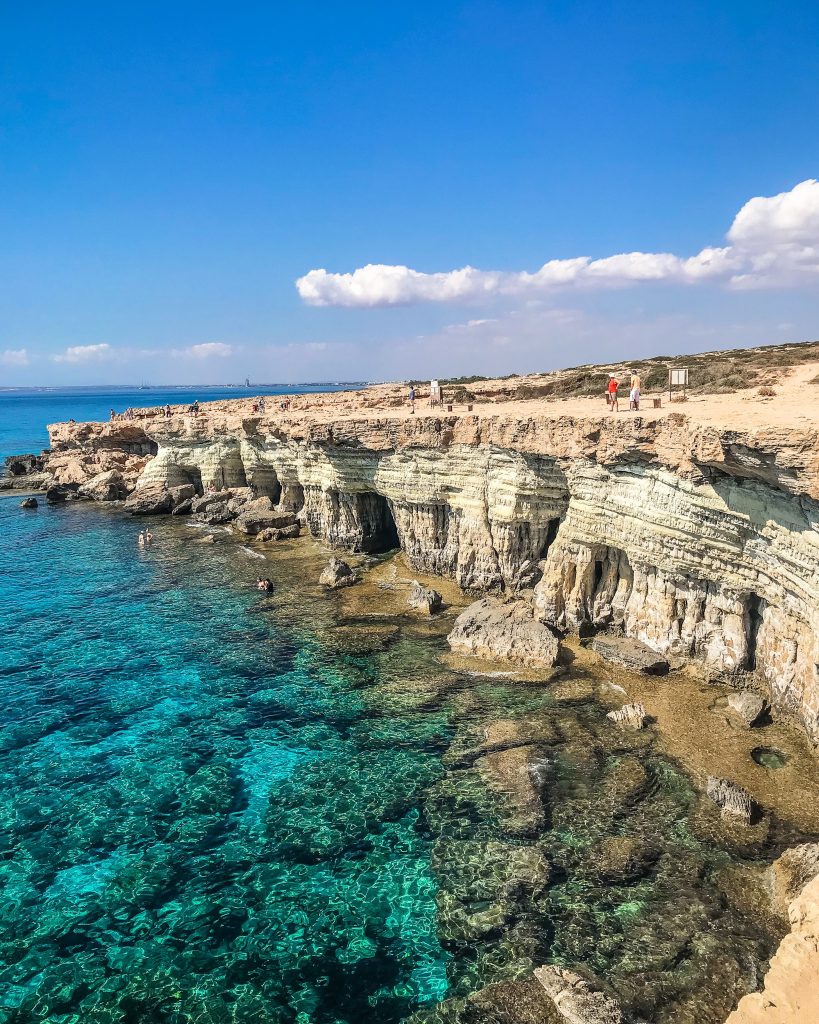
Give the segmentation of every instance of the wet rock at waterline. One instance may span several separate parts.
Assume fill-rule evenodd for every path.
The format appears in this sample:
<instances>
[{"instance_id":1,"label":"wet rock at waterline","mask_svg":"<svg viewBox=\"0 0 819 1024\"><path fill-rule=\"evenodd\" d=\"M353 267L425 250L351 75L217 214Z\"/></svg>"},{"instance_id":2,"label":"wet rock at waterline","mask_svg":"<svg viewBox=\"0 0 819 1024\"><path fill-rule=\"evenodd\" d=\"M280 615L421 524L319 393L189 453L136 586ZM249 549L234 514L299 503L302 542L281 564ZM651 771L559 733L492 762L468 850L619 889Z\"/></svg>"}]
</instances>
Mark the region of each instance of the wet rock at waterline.
<instances>
[{"instance_id":1,"label":"wet rock at waterline","mask_svg":"<svg viewBox=\"0 0 819 1024\"><path fill-rule=\"evenodd\" d=\"M753 727L759 720L767 708L767 702L759 695L747 689L730 695L727 702L731 712L749 728Z\"/></svg>"},{"instance_id":2,"label":"wet rock at waterline","mask_svg":"<svg viewBox=\"0 0 819 1024\"><path fill-rule=\"evenodd\" d=\"M24 509L34 509L38 508L38 502L36 498L32 496L26 498L20 503L20 507Z\"/></svg>"},{"instance_id":3,"label":"wet rock at waterline","mask_svg":"<svg viewBox=\"0 0 819 1024\"><path fill-rule=\"evenodd\" d=\"M766 883L771 894L771 902L775 912L787 917L789 903L796 898L810 881L819 875L819 842L799 845L786 850L776 859L766 872Z\"/></svg>"},{"instance_id":4,"label":"wet rock at waterline","mask_svg":"<svg viewBox=\"0 0 819 1024\"><path fill-rule=\"evenodd\" d=\"M527 666L550 668L557 664L559 647L557 637L547 625L535 618L532 605L525 601L505 602L496 598L484 598L474 603L459 615L447 639L452 650L457 653L473 655L484 658L507 659Z\"/></svg>"},{"instance_id":5,"label":"wet rock at waterline","mask_svg":"<svg viewBox=\"0 0 819 1024\"><path fill-rule=\"evenodd\" d=\"M669 662L638 640L625 636L607 635L596 635L591 644L593 650L606 660L619 664L633 671L651 675L665 675L669 670Z\"/></svg>"},{"instance_id":6,"label":"wet rock at waterline","mask_svg":"<svg viewBox=\"0 0 819 1024\"><path fill-rule=\"evenodd\" d=\"M267 528L262 530L256 535L258 540L265 542L279 541L289 539L294 539L300 536L301 531L301 527L297 521L290 525L279 528Z\"/></svg>"},{"instance_id":7,"label":"wet rock at waterline","mask_svg":"<svg viewBox=\"0 0 819 1024\"><path fill-rule=\"evenodd\" d=\"M643 729L646 719L646 711L645 706L641 703L633 703L624 705L621 709L609 712L606 717L613 722L626 728L637 730Z\"/></svg>"},{"instance_id":8,"label":"wet rock at waterline","mask_svg":"<svg viewBox=\"0 0 819 1024\"><path fill-rule=\"evenodd\" d=\"M181 485L168 488L162 484L154 482L148 482L131 493L125 501L124 509L132 515L137 516L162 514L171 512L176 507L184 502L193 498L196 492L193 486L189 484Z\"/></svg>"},{"instance_id":9,"label":"wet rock at waterline","mask_svg":"<svg viewBox=\"0 0 819 1024\"><path fill-rule=\"evenodd\" d=\"M731 819L743 824L751 824L755 809L755 805L751 797L742 787L726 779L710 776L707 780L706 789L707 796L719 807L723 818Z\"/></svg>"},{"instance_id":10,"label":"wet rock at waterline","mask_svg":"<svg viewBox=\"0 0 819 1024\"><path fill-rule=\"evenodd\" d=\"M60 504L70 500L75 500L79 497L77 487L73 485L51 485L46 491L46 501L50 504Z\"/></svg>"},{"instance_id":11,"label":"wet rock at waterline","mask_svg":"<svg viewBox=\"0 0 819 1024\"><path fill-rule=\"evenodd\" d=\"M346 562L336 557L332 557L328 564L319 576L319 584L331 589L337 589L359 583L359 577Z\"/></svg>"},{"instance_id":12,"label":"wet rock at waterline","mask_svg":"<svg viewBox=\"0 0 819 1024\"><path fill-rule=\"evenodd\" d=\"M290 511L281 511L273 507L270 497L262 497L251 501L242 507L234 524L236 529L249 535L255 535L267 529L282 529L294 526L297 522L296 514Z\"/></svg>"},{"instance_id":13,"label":"wet rock at waterline","mask_svg":"<svg viewBox=\"0 0 819 1024\"><path fill-rule=\"evenodd\" d=\"M623 1020L622 1012L616 1001L596 988L586 979L571 971L551 965L538 968L534 973L534 977L543 988L551 1001L557 1014L556 1022L564 1021L568 1024L622 1024Z\"/></svg>"},{"instance_id":14,"label":"wet rock at waterline","mask_svg":"<svg viewBox=\"0 0 819 1024\"><path fill-rule=\"evenodd\" d=\"M408 603L411 608L426 614L434 614L441 610L443 606L443 600L441 594L432 588L426 587L413 580L411 592L408 599Z\"/></svg>"}]
</instances>

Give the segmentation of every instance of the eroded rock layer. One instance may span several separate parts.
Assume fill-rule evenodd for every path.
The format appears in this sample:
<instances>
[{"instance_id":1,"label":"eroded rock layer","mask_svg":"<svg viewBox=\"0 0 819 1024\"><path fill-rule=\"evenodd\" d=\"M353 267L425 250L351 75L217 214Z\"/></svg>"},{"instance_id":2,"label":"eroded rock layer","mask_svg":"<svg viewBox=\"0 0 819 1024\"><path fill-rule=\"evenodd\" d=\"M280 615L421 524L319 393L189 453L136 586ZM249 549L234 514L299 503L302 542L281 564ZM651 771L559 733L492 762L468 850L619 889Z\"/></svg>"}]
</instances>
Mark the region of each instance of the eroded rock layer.
<instances>
[{"instance_id":1,"label":"eroded rock layer","mask_svg":"<svg viewBox=\"0 0 819 1024\"><path fill-rule=\"evenodd\" d=\"M290 512L301 512L311 532L333 548L373 552L400 545L417 571L448 576L469 591L512 590L523 562L541 563L543 575L535 590L535 608L543 621L560 628L615 628L663 655L698 658L714 673L754 670L766 681L774 709L796 713L814 739L819 740L819 443L815 431L772 429L741 433L694 425L678 413L659 420L484 416L350 419L335 423L236 415L222 409L206 415L145 419L139 424L60 424L51 428L52 453L47 466L56 483L78 485L114 469L128 487L252 488Z\"/></svg>"}]
</instances>

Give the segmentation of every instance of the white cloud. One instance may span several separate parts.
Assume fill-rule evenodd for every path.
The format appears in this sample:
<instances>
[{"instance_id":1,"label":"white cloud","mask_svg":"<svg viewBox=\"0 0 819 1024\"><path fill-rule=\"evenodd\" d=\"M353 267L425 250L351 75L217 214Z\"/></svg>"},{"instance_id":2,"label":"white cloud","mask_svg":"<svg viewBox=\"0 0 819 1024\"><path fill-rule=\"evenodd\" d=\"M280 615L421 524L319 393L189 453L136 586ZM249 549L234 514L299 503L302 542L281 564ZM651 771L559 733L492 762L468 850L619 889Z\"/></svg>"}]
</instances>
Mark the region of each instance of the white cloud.
<instances>
[{"instance_id":1,"label":"white cloud","mask_svg":"<svg viewBox=\"0 0 819 1024\"><path fill-rule=\"evenodd\" d=\"M0 364L8 366L24 366L28 365L30 361L27 349L24 348L16 350L12 349L7 349L0 352Z\"/></svg>"},{"instance_id":2,"label":"white cloud","mask_svg":"<svg viewBox=\"0 0 819 1024\"><path fill-rule=\"evenodd\" d=\"M433 302L471 301L491 296L523 296L572 288L622 287L643 282L665 282L689 284L711 281L738 288L798 285L819 282L819 182L811 178L779 196L751 198L737 214L727 235L729 246L705 248L691 258L668 253L627 252L597 259L583 257L550 260L534 272L483 271L469 266L447 272L425 273L400 265L369 264L348 273L331 273L324 269L313 269L295 282L301 298L309 305L365 308Z\"/></svg>"},{"instance_id":3,"label":"white cloud","mask_svg":"<svg viewBox=\"0 0 819 1024\"><path fill-rule=\"evenodd\" d=\"M198 359L204 359L213 357L226 358L233 354L234 350L233 346L224 343L216 342L209 342L192 345L180 350L174 350L174 355L185 357L192 357Z\"/></svg>"},{"instance_id":4,"label":"white cloud","mask_svg":"<svg viewBox=\"0 0 819 1024\"><path fill-rule=\"evenodd\" d=\"M79 363L109 358L114 353L110 345L106 343L81 346L69 346L63 353L52 355L51 360L60 363Z\"/></svg>"}]
</instances>

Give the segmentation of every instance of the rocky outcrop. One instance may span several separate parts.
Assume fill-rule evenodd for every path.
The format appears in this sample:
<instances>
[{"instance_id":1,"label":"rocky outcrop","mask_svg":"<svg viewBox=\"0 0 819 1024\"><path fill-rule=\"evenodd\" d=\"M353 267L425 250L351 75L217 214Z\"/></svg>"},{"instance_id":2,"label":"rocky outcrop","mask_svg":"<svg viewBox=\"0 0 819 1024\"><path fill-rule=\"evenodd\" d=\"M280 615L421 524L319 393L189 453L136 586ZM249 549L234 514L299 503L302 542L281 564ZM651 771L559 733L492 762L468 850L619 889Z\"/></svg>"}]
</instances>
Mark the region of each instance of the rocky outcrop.
<instances>
[{"instance_id":1,"label":"rocky outcrop","mask_svg":"<svg viewBox=\"0 0 819 1024\"><path fill-rule=\"evenodd\" d=\"M127 495L128 491L120 470L112 469L96 475L78 487L78 493L82 496L97 501L114 501L124 499Z\"/></svg>"},{"instance_id":2,"label":"rocky outcrop","mask_svg":"<svg viewBox=\"0 0 819 1024\"><path fill-rule=\"evenodd\" d=\"M191 484L185 484L173 487L168 487L159 483L151 483L134 490L125 501L124 507L126 511L135 516L144 516L169 513L184 502L191 500L195 493Z\"/></svg>"},{"instance_id":3,"label":"rocky outcrop","mask_svg":"<svg viewBox=\"0 0 819 1024\"><path fill-rule=\"evenodd\" d=\"M609 712L606 717L614 723L630 729L639 730L643 728L646 720L646 711L645 706L641 703L633 703L622 706L622 708Z\"/></svg>"},{"instance_id":4,"label":"rocky outcrop","mask_svg":"<svg viewBox=\"0 0 819 1024\"><path fill-rule=\"evenodd\" d=\"M528 666L550 668L557 664L559 641L548 626L535 618L532 606L524 601L504 601L494 598L484 598L474 603L459 615L447 639L453 651L485 658L506 659Z\"/></svg>"},{"instance_id":5,"label":"rocky outcrop","mask_svg":"<svg viewBox=\"0 0 819 1024\"><path fill-rule=\"evenodd\" d=\"M633 671L651 675L665 675L669 670L669 662L646 645L633 638L614 635L601 635L595 637L591 646L594 651L607 660L623 666Z\"/></svg>"},{"instance_id":6,"label":"rocky outcrop","mask_svg":"<svg viewBox=\"0 0 819 1024\"><path fill-rule=\"evenodd\" d=\"M337 589L353 585L359 581L359 577L345 561L333 557L319 576L319 584L330 589Z\"/></svg>"},{"instance_id":7,"label":"rocky outcrop","mask_svg":"<svg viewBox=\"0 0 819 1024\"><path fill-rule=\"evenodd\" d=\"M731 711L746 727L750 728L754 726L765 712L767 707L767 702L759 695L751 691L744 690L728 696L728 706Z\"/></svg>"},{"instance_id":8,"label":"rocky outcrop","mask_svg":"<svg viewBox=\"0 0 819 1024\"><path fill-rule=\"evenodd\" d=\"M423 586L416 581L413 581L408 601L409 606L414 609L429 615L439 612L443 606L442 594L432 588Z\"/></svg>"},{"instance_id":9,"label":"rocky outcrop","mask_svg":"<svg viewBox=\"0 0 819 1024\"><path fill-rule=\"evenodd\" d=\"M20 507L26 509L36 509L39 505L38 501L35 497L31 496L26 498L20 503Z\"/></svg>"},{"instance_id":10,"label":"rocky outcrop","mask_svg":"<svg viewBox=\"0 0 819 1024\"><path fill-rule=\"evenodd\" d=\"M762 991L747 995L740 1001L737 1008L728 1018L726 1024L812 1024L819 1019L819 909L819 878L814 878L790 904L788 914L791 927L771 961Z\"/></svg>"},{"instance_id":11,"label":"rocky outcrop","mask_svg":"<svg viewBox=\"0 0 819 1024\"><path fill-rule=\"evenodd\" d=\"M558 629L613 630L641 643L662 658L698 658L709 675L753 670L766 685L774 713L795 713L819 741L819 447L815 431L771 428L743 432L698 425L677 412L658 419L513 415L382 417L363 413L320 419L250 415L224 403L201 416L146 417L133 423L53 425L48 468L58 483L79 486L98 474L117 468L127 486L191 484L200 495L210 488L252 488L280 511L300 514L312 534L337 550L382 551L400 545L416 571L447 576L471 592L528 590L542 567L543 577L534 587L537 616Z\"/></svg>"},{"instance_id":12,"label":"rocky outcrop","mask_svg":"<svg viewBox=\"0 0 819 1024\"><path fill-rule=\"evenodd\" d=\"M720 808L722 817L734 820L744 824L751 824L755 808L754 804L749 794L740 786L725 779L709 776L707 780L706 791L709 798Z\"/></svg>"},{"instance_id":13,"label":"rocky outcrop","mask_svg":"<svg viewBox=\"0 0 819 1024\"><path fill-rule=\"evenodd\" d=\"M788 849L776 859L766 873L766 882L771 895L772 906L777 913L787 915L789 905L801 892L807 884L819 875L819 843L807 843Z\"/></svg>"}]
</instances>

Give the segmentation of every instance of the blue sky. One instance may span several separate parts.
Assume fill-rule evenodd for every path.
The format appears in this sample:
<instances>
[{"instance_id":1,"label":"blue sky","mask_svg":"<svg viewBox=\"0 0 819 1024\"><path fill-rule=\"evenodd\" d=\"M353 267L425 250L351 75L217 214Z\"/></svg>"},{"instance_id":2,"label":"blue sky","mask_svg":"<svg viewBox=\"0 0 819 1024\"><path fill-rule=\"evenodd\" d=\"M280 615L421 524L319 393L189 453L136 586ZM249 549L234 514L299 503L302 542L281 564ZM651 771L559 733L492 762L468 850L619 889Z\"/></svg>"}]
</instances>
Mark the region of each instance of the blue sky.
<instances>
[{"instance_id":1,"label":"blue sky","mask_svg":"<svg viewBox=\"0 0 819 1024\"><path fill-rule=\"evenodd\" d=\"M32 1L0 10L0 385L74 383L289 381L308 379L372 379L535 370L591 360L817 338L819 263L819 120L819 8L816 4L724 3L478 3L61 3Z\"/></svg>"}]
</instances>

